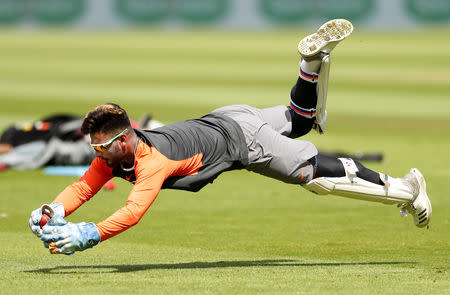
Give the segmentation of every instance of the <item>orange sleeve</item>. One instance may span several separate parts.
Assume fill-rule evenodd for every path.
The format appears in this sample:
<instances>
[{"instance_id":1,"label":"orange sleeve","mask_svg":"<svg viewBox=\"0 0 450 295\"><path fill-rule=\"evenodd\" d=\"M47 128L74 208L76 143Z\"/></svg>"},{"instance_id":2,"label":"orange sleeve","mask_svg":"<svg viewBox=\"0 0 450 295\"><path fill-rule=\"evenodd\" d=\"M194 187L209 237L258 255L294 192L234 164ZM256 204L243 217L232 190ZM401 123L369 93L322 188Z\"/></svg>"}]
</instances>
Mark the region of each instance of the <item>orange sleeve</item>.
<instances>
[{"instance_id":1,"label":"orange sleeve","mask_svg":"<svg viewBox=\"0 0 450 295\"><path fill-rule=\"evenodd\" d=\"M86 172L78 181L69 186L58 195L54 201L56 203L62 203L64 206L66 216L68 216L84 203L94 196L102 187L107 181L113 177L111 168L106 165L102 159L95 158Z\"/></svg>"},{"instance_id":2,"label":"orange sleeve","mask_svg":"<svg viewBox=\"0 0 450 295\"><path fill-rule=\"evenodd\" d=\"M163 183L170 173L170 169L167 162L167 158L153 149L140 156L135 165L136 182L128 198L125 206L121 208L108 218L96 225L100 233L101 241L108 239L120 233L137 224L156 198L160 190Z\"/></svg>"}]
</instances>

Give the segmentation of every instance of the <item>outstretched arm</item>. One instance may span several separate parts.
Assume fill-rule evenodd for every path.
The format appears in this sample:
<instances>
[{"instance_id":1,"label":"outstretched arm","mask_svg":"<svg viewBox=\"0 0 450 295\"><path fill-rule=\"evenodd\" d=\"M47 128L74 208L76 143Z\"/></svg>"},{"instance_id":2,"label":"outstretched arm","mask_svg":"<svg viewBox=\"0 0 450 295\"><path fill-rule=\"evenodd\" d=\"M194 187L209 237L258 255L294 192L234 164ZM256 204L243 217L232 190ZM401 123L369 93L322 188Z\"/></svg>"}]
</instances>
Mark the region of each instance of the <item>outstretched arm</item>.
<instances>
[{"instance_id":1,"label":"outstretched arm","mask_svg":"<svg viewBox=\"0 0 450 295\"><path fill-rule=\"evenodd\" d=\"M112 172L112 168L108 167L101 159L97 158L92 162L90 167L82 177L76 182L69 186L59 194L53 202L59 204L63 204L65 211L65 216L69 215L73 212L85 202L90 200L103 186L105 183L113 177Z\"/></svg>"},{"instance_id":2,"label":"outstretched arm","mask_svg":"<svg viewBox=\"0 0 450 295\"><path fill-rule=\"evenodd\" d=\"M116 212L105 220L97 224L101 239L103 241L120 233L137 224L156 198L164 181L167 177L167 167L164 162L159 159L154 159L141 162L135 167L136 179L135 185L130 193L125 206L116 211Z\"/></svg>"},{"instance_id":3,"label":"outstretched arm","mask_svg":"<svg viewBox=\"0 0 450 295\"><path fill-rule=\"evenodd\" d=\"M95 195L101 188L112 176L112 169L107 166L104 162L97 158L95 158L87 172L76 182L68 187L56 197L56 199L49 206L54 210L55 214L64 217L69 215L85 202ZM40 222L42 218L42 206L32 212L29 221L30 228L34 234L40 237L42 233Z\"/></svg>"},{"instance_id":4,"label":"outstretched arm","mask_svg":"<svg viewBox=\"0 0 450 295\"><path fill-rule=\"evenodd\" d=\"M150 158L142 160L135 166L136 180L135 185L128 198L126 205L105 220L97 224L91 223L81 223L75 224L62 220L60 224L51 225L51 219L48 225L43 228L43 234L41 238L46 244L55 240L57 248L53 249L53 254L61 253L66 254L72 254L76 251L82 251L92 247L99 243L122 232L138 223L138 222L156 198L164 181L170 173L170 169L162 158Z\"/></svg>"}]
</instances>

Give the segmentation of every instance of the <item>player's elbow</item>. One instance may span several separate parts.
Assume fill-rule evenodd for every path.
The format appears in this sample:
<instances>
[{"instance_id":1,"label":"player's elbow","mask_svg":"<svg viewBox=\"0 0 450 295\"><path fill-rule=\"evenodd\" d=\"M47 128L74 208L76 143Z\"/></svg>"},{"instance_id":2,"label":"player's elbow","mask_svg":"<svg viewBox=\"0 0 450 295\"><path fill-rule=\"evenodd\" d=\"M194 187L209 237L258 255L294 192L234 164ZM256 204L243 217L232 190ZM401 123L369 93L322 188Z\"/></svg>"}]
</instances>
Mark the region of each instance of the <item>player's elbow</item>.
<instances>
[{"instance_id":1,"label":"player's elbow","mask_svg":"<svg viewBox=\"0 0 450 295\"><path fill-rule=\"evenodd\" d=\"M137 225L139 223L140 219L141 218L130 218L129 222L129 226L131 227Z\"/></svg>"},{"instance_id":2,"label":"player's elbow","mask_svg":"<svg viewBox=\"0 0 450 295\"><path fill-rule=\"evenodd\" d=\"M137 210L140 209L135 207L135 206L127 206L127 214L128 218L127 219L127 223L130 227L136 225L141 219L145 213L145 211L143 210Z\"/></svg>"}]
</instances>

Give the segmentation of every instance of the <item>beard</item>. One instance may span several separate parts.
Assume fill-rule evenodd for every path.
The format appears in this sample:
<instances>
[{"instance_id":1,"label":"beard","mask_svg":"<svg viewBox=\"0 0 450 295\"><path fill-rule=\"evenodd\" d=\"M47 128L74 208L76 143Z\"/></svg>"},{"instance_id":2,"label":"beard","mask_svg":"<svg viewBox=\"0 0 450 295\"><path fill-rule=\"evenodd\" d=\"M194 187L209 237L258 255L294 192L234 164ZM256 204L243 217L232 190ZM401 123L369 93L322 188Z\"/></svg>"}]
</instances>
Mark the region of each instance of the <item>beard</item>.
<instances>
[{"instance_id":1,"label":"beard","mask_svg":"<svg viewBox=\"0 0 450 295\"><path fill-rule=\"evenodd\" d=\"M105 158L102 158L106 165L111 168L114 168L119 165L119 164L121 160L119 155L120 151L117 150L113 144L113 146L109 148L111 149L108 153Z\"/></svg>"},{"instance_id":2,"label":"beard","mask_svg":"<svg viewBox=\"0 0 450 295\"><path fill-rule=\"evenodd\" d=\"M117 164L113 162L108 160L109 161L105 160L104 160L107 166L111 168L115 168L117 165Z\"/></svg>"}]
</instances>

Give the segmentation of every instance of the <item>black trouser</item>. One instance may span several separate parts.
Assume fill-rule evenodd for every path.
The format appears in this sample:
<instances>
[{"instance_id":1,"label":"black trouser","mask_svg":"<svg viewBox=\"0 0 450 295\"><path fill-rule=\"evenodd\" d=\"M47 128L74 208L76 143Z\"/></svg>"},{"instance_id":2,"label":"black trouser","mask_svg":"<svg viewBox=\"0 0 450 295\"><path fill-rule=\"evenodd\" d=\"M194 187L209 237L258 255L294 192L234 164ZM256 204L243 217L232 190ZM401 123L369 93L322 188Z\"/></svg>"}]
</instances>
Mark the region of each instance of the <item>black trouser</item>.
<instances>
[{"instance_id":1,"label":"black trouser","mask_svg":"<svg viewBox=\"0 0 450 295\"><path fill-rule=\"evenodd\" d=\"M293 87L291 91L291 100L298 106L302 108L307 109L316 108L317 102L317 92L316 87L317 83L314 83L306 81L301 78L298 78L297 83ZM295 138L306 134L312 129L315 118L310 118L303 116L299 114L290 107L290 111L292 119L292 132L291 137Z\"/></svg>"}]
</instances>

